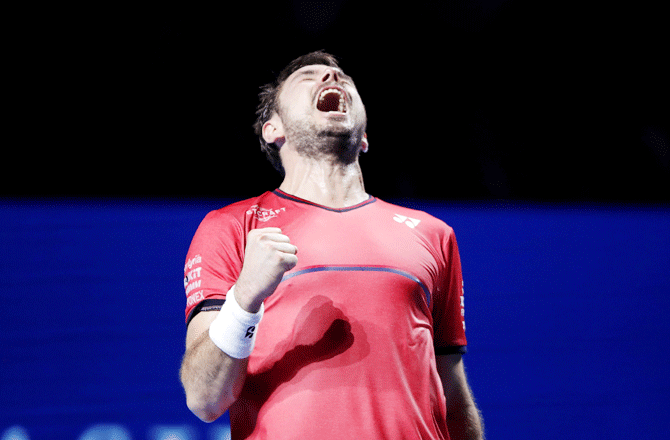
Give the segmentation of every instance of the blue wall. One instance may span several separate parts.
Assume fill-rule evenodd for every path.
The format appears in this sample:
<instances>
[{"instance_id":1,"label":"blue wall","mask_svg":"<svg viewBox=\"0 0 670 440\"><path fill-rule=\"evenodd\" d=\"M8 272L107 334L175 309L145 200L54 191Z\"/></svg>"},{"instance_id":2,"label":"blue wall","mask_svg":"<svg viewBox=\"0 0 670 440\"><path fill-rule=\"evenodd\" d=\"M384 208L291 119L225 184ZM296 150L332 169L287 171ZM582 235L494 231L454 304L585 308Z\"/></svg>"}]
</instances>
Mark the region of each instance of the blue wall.
<instances>
[{"instance_id":1,"label":"blue wall","mask_svg":"<svg viewBox=\"0 0 670 440\"><path fill-rule=\"evenodd\" d=\"M667 432L664 419L669 412L670 318L670 209L651 208L504 204L432 205L419 202L403 202L441 218L456 229L464 268L469 351L465 360L471 384L492 439L549 439L662 438ZM7 438L97 438L90 433L116 433L131 439L163 439L171 433L186 439L225 439L226 421L206 426L188 412L177 376L185 337L182 263L192 236L206 212L231 202L101 201L0 202L0 268L2 309L0 315L0 440Z\"/></svg>"}]
</instances>

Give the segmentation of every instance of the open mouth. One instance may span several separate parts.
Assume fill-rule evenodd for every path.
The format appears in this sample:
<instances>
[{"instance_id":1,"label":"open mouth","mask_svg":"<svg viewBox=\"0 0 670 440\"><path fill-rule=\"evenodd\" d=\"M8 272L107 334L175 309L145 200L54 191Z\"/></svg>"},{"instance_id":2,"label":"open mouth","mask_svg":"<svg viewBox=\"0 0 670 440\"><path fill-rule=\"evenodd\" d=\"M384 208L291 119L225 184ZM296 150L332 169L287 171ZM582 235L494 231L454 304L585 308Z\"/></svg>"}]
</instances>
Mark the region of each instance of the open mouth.
<instances>
[{"instance_id":1,"label":"open mouth","mask_svg":"<svg viewBox=\"0 0 670 440\"><path fill-rule=\"evenodd\" d=\"M336 88L326 88L319 95L316 106L317 110L324 112L335 112L346 113L346 101L344 92Z\"/></svg>"}]
</instances>

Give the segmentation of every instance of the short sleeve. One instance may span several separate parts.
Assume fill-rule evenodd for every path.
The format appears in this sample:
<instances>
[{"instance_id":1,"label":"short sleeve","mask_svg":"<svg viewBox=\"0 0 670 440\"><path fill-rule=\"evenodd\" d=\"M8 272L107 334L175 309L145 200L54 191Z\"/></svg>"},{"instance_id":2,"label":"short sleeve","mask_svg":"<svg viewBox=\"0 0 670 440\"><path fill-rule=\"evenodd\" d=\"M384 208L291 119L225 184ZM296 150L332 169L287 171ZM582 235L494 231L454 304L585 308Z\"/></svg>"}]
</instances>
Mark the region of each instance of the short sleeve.
<instances>
[{"instance_id":1,"label":"short sleeve","mask_svg":"<svg viewBox=\"0 0 670 440\"><path fill-rule=\"evenodd\" d=\"M198 312L223 304L226 294L236 281L241 270L244 256L244 233L241 225L234 217L219 210L210 212L203 220L199 226L192 240L186 259L184 269L184 285L186 296L186 307L185 314L187 325Z\"/></svg>"},{"instance_id":2,"label":"short sleeve","mask_svg":"<svg viewBox=\"0 0 670 440\"><path fill-rule=\"evenodd\" d=\"M467 342L465 335L464 306L464 291L460 257L457 242L453 229L449 228L441 241L441 250L443 259L435 303L432 311L434 327L434 343L436 354L448 354L465 353Z\"/></svg>"}]
</instances>

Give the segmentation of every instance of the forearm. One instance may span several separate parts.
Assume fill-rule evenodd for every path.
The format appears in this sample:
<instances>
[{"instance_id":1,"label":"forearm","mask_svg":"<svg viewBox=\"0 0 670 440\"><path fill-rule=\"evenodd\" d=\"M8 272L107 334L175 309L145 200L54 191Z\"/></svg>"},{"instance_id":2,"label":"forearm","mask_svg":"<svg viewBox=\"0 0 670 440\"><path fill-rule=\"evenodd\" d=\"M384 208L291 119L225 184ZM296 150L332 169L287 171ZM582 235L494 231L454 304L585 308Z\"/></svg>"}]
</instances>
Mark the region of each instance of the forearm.
<instances>
[{"instance_id":1,"label":"forearm","mask_svg":"<svg viewBox=\"0 0 670 440\"><path fill-rule=\"evenodd\" d=\"M462 407L454 408L448 411L447 423L450 436L452 440L484 440L483 420L476 406L473 402Z\"/></svg>"},{"instance_id":2,"label":"forearm","mask_svg":"<svg viewBox=\"0 0 670 440\"><path fill-rule=\"evenodd\" d=\"M248 359L236 359L227 355L212 342L207 332L203 332L197 341L186 353L182 362L180 373L181 380L185 391L189 409L203 421L210 422L218 418L237 400L245 381Z\"/></svg>"}]
</instances>

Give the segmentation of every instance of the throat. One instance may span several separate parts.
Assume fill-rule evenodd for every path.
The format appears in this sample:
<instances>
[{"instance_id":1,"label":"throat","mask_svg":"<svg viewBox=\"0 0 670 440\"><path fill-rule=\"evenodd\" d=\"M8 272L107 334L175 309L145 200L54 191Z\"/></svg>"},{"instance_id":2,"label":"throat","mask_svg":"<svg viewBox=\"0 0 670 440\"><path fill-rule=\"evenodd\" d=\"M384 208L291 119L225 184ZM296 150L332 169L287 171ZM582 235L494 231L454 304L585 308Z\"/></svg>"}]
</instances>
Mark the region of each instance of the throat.
<instances>
[{"instance_id":1,"label":"throat","mask_svg":"<svg viewBox=\"0 0 670 440\"><path fill-rule=\"evenodd\" d=\"M279 188L286 193L319 205L335 209L347 208L363 202L369 198L364 187L361 169L357 162L348 165L327 163L323 161L302 160L286 169L286 174L284 180Z\"/></svg>"}]
</instances>

